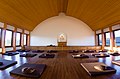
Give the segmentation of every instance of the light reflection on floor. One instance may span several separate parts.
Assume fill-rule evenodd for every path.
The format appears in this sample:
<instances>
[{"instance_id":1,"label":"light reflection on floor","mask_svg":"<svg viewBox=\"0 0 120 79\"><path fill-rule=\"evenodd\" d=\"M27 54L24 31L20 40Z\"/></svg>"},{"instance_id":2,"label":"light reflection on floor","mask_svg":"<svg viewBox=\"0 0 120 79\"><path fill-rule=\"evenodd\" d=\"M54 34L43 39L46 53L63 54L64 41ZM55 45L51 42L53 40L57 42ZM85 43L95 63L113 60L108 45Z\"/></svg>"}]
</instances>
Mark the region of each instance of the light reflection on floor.
<instances>
[{"instance_id":1,"label":"light reflection on floor","mask_svg":"<svg viewBox=\"0 0 120 79\"><path fill-rule=\"evenodd\" d=\"M17 64L14 65L3 70L0 70L0 79L3 79L6 78L6 79L9 79L9 78L11 79L12 78L12 76L10 76L9 72L14 69L22 65L23 64L25 63L31 62L33 59L32 58L34 58L33 56L32 58L20 57L20 54L18 54L14 56L7 56L7 55L2 55L2 54L0 54L0 58L2 58L2 59L6 59L6 60L13 60L13 61L17 61ZM3 75L5 75L4 77ZM8 77L8 78L7 78ZM11 77L11 78L10 78Z\"/></svg>"},{"instance_id":2,"label":"light reflection on floor","mask_svg":"<svg viewBox=\"0 0 120 79\"><path fill-rule=\"evenodd\" d=\"M102 62L108 65L109 66L113 67L117 70L116 75L119 75L120 73L120 66L113 64L112 65L112 61L116 60L120 60L120 56L109 56L111 57L99 58L99 62Z\"/></svg>"},{"instance_id":3,"label":"light reflection on floor","mask_svg":"<svg viewBox=\"0 0 120 79\"><path fill-rule=\"evenodd\" d=\"M2 55L0 53L0 58L3 58L4 59L17 61L17 64L8 68L7 68L4 70L0 70L0 78L3 79L5 78L3 77L11 77L11 78L13 77L8 75L10 75L9 72L14 69L25 63L28 63L33 61L33 63L34 63L33 59L34 61L34 57L32 58L20 57L19 54L18 54L14 56L10 56ZM116 60L120 60L120 56L111 56L110 54L110 57L100 58L95 58L98 59L98 62L102 62L108 65L109 66L110 66L114 67L117 71L118 72L114 75L119 75L120 73L120 66L116 65L111 63L111 61ZM38 57L38 61L39 60L38 56L40 55L36 56L37 59ZM7 76L2 76L5 75ZM94 58L93 57L93 59L94 59ZM37 60L36 59L36 61L37 61Z\"/></svg>"}]
</instances>

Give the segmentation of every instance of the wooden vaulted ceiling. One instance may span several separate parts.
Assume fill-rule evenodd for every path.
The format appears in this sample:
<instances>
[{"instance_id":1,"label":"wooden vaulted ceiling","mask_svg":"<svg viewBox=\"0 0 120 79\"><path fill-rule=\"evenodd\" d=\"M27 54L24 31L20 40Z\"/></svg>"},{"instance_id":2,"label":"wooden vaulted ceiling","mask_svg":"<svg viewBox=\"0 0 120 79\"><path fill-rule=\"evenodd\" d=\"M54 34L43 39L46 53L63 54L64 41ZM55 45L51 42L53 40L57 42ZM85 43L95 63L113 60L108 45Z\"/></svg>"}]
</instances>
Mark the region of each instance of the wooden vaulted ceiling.
<instances>
[{"instance_id":1,"label":"wooden vaulted ceiling","mask_svg":"<svg viewBox=\"0 0 120 79\"><path fill-rule=\"evenodd\" d=\"M50 17L57 16L60 12L64 12L66 15L74 17L79 19L86 23L86 24L90 26L91 29L96 30L110 26L114 24L116 24L120 22L120 0L0 0L0 21L3 22L10 24L23 29L27 29L27 30L31 31L41 22Z\"/></svg>"}]
</instances>

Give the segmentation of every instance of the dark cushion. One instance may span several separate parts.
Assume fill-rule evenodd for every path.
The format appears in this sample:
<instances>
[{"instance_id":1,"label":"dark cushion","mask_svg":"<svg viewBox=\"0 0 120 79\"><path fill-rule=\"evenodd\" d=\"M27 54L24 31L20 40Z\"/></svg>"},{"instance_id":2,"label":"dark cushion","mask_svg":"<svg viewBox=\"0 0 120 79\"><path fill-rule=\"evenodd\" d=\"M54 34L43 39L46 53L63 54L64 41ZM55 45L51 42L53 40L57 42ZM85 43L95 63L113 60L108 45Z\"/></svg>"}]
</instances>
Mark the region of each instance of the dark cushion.
<instances>
[{"instance_id":1,"label":"dark cushion","mask_svg":"<svg viewBox=\"0 0 120 79\"><path fill-rule=\"evenodd\" d=\"M109 55L118 56L120 55L119 53L118 53L113 53Z\"/></svg>"},{"instance_id":2,"label":"dark cushion","mask_svg":"<svg viewBox=\"0 0 120 79\"><path fill-rule=\"evenodd\" d=\"M85 50L82 52L87 53L93 53L97 51L95 50Z\"/></svg>"},{"instance_id":3,"label":"dark cushion","mask_svg":"<svg viewBox=\"0 0 120 79\"><path fill-rule=\"evenodd\" d=\"M21 54L20 57L33 57L37 55L38 54L32 54L28 53L26 54Z\"/></svg>"},{"instance_id":4,"label":"dark cushion","mask_svg":"<svg viewBox=\"0 0 120 79\"><path fill-rule=\"evenodd\" d=\"M30 77L37 79L35 78L39 78L42 74L44 71L46 67L46 65L44 64L32 64L26 63L22 65L15 69L10 72L10 74L18 75L28 77L32 78ZM22 72L23 67L24 68L27 67L34 68L36 71L30 74L29 72L29 74L25 73Z\"/></svg>"},{"instance_id":5,"label":"dark cushion","mask_svg":"<svg viewBox=\"0 0 120 79\"><path fill-rule=\"evenodd\" d=\"M72 56L75 58L89 58L89 56L85 54L73 54Z\"/></svg>"},{"instance_id":6,"label":"dark cushion","mask_svg":"<svg viewBox=\"0 0 120 79\"><path fill-rule=\"evenodd\" d=\"M87 71L90 76L102 75L116 72L116 70L115 69L111 67L106 65L107 68L103 68L103 70L99 70L98 67L96 70L96 66L104 65L105 67L105 64L100 62L96 62L92 63L81 63L81 66Z\"/></svg>"},{"instance_id":7,"label":"dark cushion","mask_svg":"<svg viewBox=\"0 0 120 79\"><path fill-rule=\"evenodd\" d=\"M43 53L45 51L43 50L32 50L33 53Z\"/></svg>"},{"instance_id":8,"label":"dark cushion","mask_svg":"<svg viewBox=\"0 0 120 79\"><path fill-rule=\"evenodd\" d=\"M43 54L38 57L40 58L54 58L55 56L55 54Z\"/></svg>"},{"instance_id":9,"label":"dark cushion","mask_svg":"<svg viewBox=\"0 0 120 79\"><path fill-rule=\"evenodd\" d=\"M30 52L30 50L16 50L19 52Z\"/></svg>"},{"instance_id":10,"label":"dark cushion","mask_svg":"<svg viewBox=\"0 0 120 79\"><path fill-rule=\"evenodd\" d=\"M17 64L17 61L8 60L2 59L0 59L0 64L1 62L0 69L4 69L16 64Z\"/></svg>"},{"instance_id":11,"label":"dark cushion","mask_svg":"<svg viewBox=\"0 0 120 79\"><path fill-rule=\"evenodd\" d=\"M109 55L107 54L98 54L100 55L96 55L94 56L99 58L100 57L109 57Z\"/></svg>"},{"instance_id":12,"label":"dark cushion","mask_svg":"<svg viewBox=\"0 0 120 79\"><path fill-rule=\"evenodd\" d=\"M52 45L47 45L47 47L55 47L57 46L50 44Z\"/></svg>"},{"instance_id":13,"label":"dark cushion","mask_svg":"<svg viewBox=\"0 0 120 79\"><path fill-rule=\"evenodd\" d=\"M20 53L12 52L7 52L2 55L4 55L11 56L19 54Z\"/></svg>"},{"instance_id":14,"label":"dark cushion","mask_svg":"<svg viewBox=\"0 0 120 79\"><path fill-rule=\"evenodd\" d=\"M47 51L47 53L57 53L59 51L55 50L51 50Z\"/></svg>"},{"instance_id":15,"label":"dark cushion","mask_svg":"<svg viewBox=\"0 0 120 79\"><path fill-rule=\"evenodd\" d=\"M103 50L99 50L99 52L105 52L109 51L105 49Z\"/></svg>"},{"instance_id":16,"label":"dark cushion","mask_svg":"<svg viewBox=\"0 0 120 79\"><path fill-rule=\"evenodd\" d=\"M70 53L79 53L79 50L72 50L70 51L68 52Z\"/></svg>"}]
</instances>

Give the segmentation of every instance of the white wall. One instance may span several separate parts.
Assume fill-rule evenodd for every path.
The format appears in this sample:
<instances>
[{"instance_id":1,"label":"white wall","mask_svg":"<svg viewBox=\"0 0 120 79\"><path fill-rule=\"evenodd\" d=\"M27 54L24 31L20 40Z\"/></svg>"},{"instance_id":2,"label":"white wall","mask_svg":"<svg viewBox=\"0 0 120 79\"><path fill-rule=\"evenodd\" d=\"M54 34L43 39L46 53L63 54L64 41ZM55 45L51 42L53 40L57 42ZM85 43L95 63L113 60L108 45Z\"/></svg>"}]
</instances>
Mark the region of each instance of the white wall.
<instances>
[{"instance_id":1,"label":"white wall","mask_svg":"<svg viewBox=\"0 0 120 79\"><path fill-rule=\"evenodd\" d=\"M57 45L57 38L61 33L65 33L67 36L67 45L70 46L90 46L95 45L94 40L94 33L90 27L81 21L75 18L69 16L65 16L62 12L59 16L52 17L44 21L38 25L36 27L31 33L31 46L42 46L51 45L49 44Z\"/></svg>"}]
</instances>

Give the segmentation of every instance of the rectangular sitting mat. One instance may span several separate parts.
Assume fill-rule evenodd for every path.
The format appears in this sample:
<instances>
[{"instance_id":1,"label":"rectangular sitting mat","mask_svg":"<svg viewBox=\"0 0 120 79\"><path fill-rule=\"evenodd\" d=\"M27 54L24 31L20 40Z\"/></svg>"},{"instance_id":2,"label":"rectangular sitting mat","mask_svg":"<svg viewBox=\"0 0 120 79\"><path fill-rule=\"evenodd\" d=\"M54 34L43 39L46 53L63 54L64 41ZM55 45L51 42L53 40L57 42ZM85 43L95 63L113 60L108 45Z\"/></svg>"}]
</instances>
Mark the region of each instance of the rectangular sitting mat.
<instances>
[{"instance_id":1,"label":"rectangular sitting mat","mask_svg":"<svg viewBox=\"0 0 120 79\"><path fill-rule=\"evenodd\" d=\"M20 57L33 57L37 55L38 54L32 54L28 53L30 54L21 54Z\"/></svg>"},{"instance_id":2,"label":"rectangular sitting mat","mask_svg":"<svg viewBox=\"0 0 120 79\"><path fill-rule=\"evenodd\" d=\"M0 66L0 69L4 69L16 64L17 64L17 61L8 60L2 59L0 59L0 63L1 62L4 64Z\"/></svg>"},{"instance_id":3,"label":"rectangular sitting mat","mask_svg":"<svg viewBox=\"0 0 120 79\"><path fill-rule=\"evenodd\" d=\"M120 65L120 60L115 60L117 61L112 61L113 64Z\"/></svg>"},{"instance_id":4,"label":"rectangular sitting mat","mask_svg":"<svg viewBox=\"0 0 120 79\"><path fill-rule=\"evenodd\" d=\"M2 55L4 55L11 56L19 54L20 53L12 52L7 52Z\"/></svg>"},{"instance_id":5,"label":"rectangular sitting mat","mask_svg":"<svg viewBox=\"0 0 120 79\"><path fill-rule=\"evenodd\" d=\"M92 53L91 55L93 56L98 55L100 55L100 53Z\"/></svg>"},{"instance_id":6,"label":"rectangular sitting mat","mask_svg":"<svg viewBox=\"0 0 120 79\"><path fill-rule=\"evenodd\" d=\"M32 50L32 53L43 53L45 51L43 50Z\"/></svg>"},{"instance_id":7,"label":"rectangular sitting mat","mask_svg":"<svg viewBox=\"0 0 120 79\"><path fill-rule=\"evenodd\" d=\"M109 55L115 56L119 56L120 54L118 53L113 53Z\"/></svg>"},{"instance_id":8,"label":"rectangular sitting mat","mask_svg":"<svg viewBox=\"0 0 120 79\"><path fill-rule=\"evenodd\" d=\"M106 54L104 55L98 54L100 55L96 55L94 56L98 58L103 57L107 57L111 56Z\"/></svg>"},{"instance_id":9,"label":"rectangular sitting mat","mask_svg":"<svg viewBox=\"0 0 120 79\"><path fill-rule=\"evenodd\" d=\"M75 58L90 58L88 57L90 56L86 55L81 56L81 54L75 54L77 55L73 54L72 57Z\"/></svg>"},{"instance_id":10,"label":"rectangular sitting mat","mask_svg":"<svg viewBox=\"0 0 120 79\"><path fill-rule=\"evenodd\" d=\"M70 53L79 53L79 50L72 50L70 51L68 52Z\"/></svg>"},{"instance_id":11,"label":"rectangular sitting mat","mask_svg":"<svg viewBox=\"0 0 120 79\"><path fill-rule=\"evenodd\" d=\"M40 58L54 58L55 56L55 54L43 54L38 57Z\"/></svg>"},{"instance_id":12,"label":"rectangular sitting mat","mask_svg":"<svg viewBox=\"0 0 120 79\"><path fill-rule=\"evenodd\" d=\"M93 63L81 63L81 66L87 71L90 76L100 75L104 74L113 73L111 72L115 72L117 71L113 68L109 66L108 65L109 69L107 70L103 70L101 71L94 68L94 66L105 65L104 63L99 62L95 62Z\"/></svg>"},{"instance_id":13,"label":"rectangular sitting mat","mask_svg":"<svg viewBox=\"0 0 120 79\"><path fill-rule=\"evenodd\" d=\"M28 77L37 78L41 76L46 67L46 65L44 64L32 64L26 63L22 65L15 69L10 72L10 74L18 75ZM34 73L30 74L26 74L22 72L22 68L24 68L25 67L29 67L37 69L36 70Z\"/></svg>"}]
</instances>

